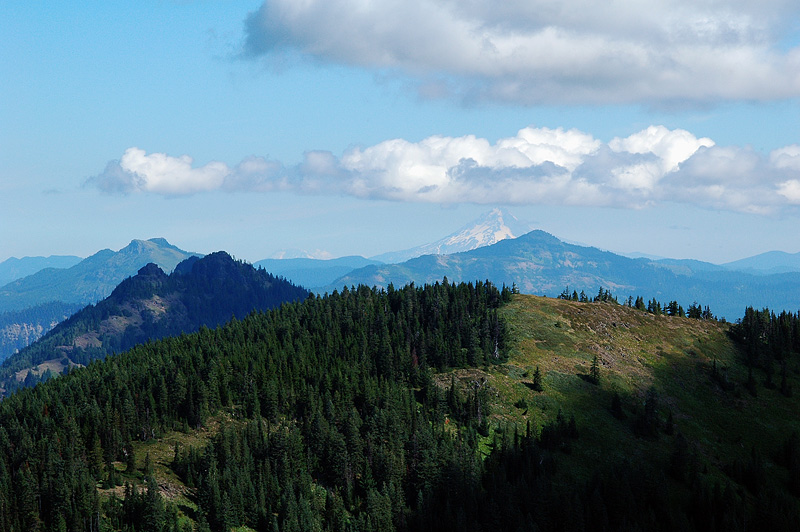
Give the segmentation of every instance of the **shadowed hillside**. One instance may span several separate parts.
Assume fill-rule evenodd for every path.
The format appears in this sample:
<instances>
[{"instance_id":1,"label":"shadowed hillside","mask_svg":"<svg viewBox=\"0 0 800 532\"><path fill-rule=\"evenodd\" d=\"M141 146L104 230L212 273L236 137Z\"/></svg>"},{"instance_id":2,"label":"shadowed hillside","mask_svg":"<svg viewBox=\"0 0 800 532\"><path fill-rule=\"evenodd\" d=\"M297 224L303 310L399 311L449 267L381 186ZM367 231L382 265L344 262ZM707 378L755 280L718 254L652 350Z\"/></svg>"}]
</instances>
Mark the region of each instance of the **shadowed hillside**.
<instances>
[{"instance_id":1,"label":"shadowed hillside","mask_svg":"<svg viewBox=\"0 0 800 532\"><path fill-rule=\"evenodd\" d=\"M48 373L56 374L76 365L83 365L112 353L120 352L147 341L196 331L202 326L215 327L235 317L243 317L255 310L264 311L286 302L304 299L309 294L306 290L245 263L233 260L226 252L217 252L203 258L193 257L181 262L169 276L153 263L143 266L136 275L125 280L103 301L85 308L57 326L40 340L8 358L0 368L0 375L7 390L22 384L33 384Z\"/></svg>"}]
</instances>

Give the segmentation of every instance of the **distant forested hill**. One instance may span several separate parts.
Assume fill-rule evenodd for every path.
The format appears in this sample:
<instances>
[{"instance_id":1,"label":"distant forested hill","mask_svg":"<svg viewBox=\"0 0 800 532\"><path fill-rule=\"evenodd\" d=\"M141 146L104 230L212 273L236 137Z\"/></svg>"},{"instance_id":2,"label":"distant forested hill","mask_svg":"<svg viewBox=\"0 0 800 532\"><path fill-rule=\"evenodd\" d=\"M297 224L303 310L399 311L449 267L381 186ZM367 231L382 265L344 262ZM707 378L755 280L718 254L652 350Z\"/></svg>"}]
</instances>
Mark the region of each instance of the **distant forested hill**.
<instances>
[{"instance_id":1,"label":"distant forested hill","mask_svg":"<svg viewBox=\"0 0 800 532\"><path fill-rule=\"evenodd\" d=\"M33 384L48 372L58 372L75 365L83 365L112 353L121 352L146 341L196 331L202 326L215 327L235 317L243 317L255 310L267 310L286 302L304 299L309 294L306 290L232 258L223 251L201 258L193 257L178 264L173 273L169 276L153 263L140 269L138 274L125 280L105 299L95 305L88 306L57 326L40 340L8 358L0 368L0 379L7 390L25 383Z\"/></svg>"}]
</instances>

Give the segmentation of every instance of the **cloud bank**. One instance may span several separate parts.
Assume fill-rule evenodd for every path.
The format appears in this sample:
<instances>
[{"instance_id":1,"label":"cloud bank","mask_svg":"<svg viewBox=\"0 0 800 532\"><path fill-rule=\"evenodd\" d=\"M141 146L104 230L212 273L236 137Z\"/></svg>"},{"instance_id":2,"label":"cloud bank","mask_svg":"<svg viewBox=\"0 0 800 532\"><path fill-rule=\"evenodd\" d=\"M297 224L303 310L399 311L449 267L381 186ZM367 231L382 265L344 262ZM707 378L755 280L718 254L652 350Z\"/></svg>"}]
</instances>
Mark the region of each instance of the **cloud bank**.
<instances>
[{"instance_id":1,"label":"cloud bank","mask_svg":"<svg viewBox=\"0 0 800 532\"><path fill-rule=\"evenodd\" d=\"M766 0L757 3L740 0L622 0L610 3L581 0L508 0L500 3L487 0L450 1L446 0L303 0L269 0L246 18L243 56L252 58L272 56L299 55L329 62L400 73L417 80L421 95L457 95L465 99L530 104L573 103L593 104L640 103L663 105L681 105L736 100L770 100L800 96L800 49L792 22L800 18L800 4L789 0Z\"/></svg>"},{"instance_id":2,"label":"cloud bank","mask_svg":"<svg viewBox=\"0 0 800 532\"><path fill-rule=\"evenodd\" d=\"M605 143L582 131L528 127L495 143L473 136L454 137L434 136L415 142L395 138L372 146L351 148L338 157L327 151L307 151L301 163L291 167L254 155L233 166L218 161L196 166L191 157L146 152L138 148L129 148L118 161L110 161L103 172L86 181L106 193L147 193L168 196L183 196L212 191L243 192L287 191L304 194L347 195L363 198L414 202L494 204L535 204L643 208L661 202L679 202L717 209L768 215L800 205L800 145L786 146L763 156L749 147L717 146L710 138L698 138L684 130L653 126L626 137L619 137Z\"/></svg>"}]
</instances>

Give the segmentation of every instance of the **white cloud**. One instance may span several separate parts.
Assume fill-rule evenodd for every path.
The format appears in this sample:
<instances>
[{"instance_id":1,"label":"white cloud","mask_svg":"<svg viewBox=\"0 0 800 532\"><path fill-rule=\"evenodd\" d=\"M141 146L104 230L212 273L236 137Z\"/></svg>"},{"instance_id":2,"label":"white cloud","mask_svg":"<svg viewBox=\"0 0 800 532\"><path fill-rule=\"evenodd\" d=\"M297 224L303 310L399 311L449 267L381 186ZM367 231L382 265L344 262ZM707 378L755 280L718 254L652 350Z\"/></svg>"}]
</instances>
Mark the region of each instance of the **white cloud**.
<instances>
[{"instance_id":1,"label":"white cloud","mask_svg":"<svg viewBox=\"0 0 800 532\"><path fill-rule=\"evenodd\" d=\"M119 161L111 161L103 172L87 182L108 193L144 193L178 196L210 191L247 192L289 191L304 194L327 195L349 195L362 198L441 203L582 205L639 208L665 201L689 203L711 208L766 214L800 204L800 145L786 146L765 156L748 147L718 146L709 138L698 138L688 131L652 126L629 136L615 138L605 143L582 131L528 127L496 142L470 135L459 137L433 136L414 143L403 139L388 140L372 146L351 148L339 157L327 151L307 151L301 163L291 168L261 157L248 157L233 168L218 161L194 168L190 156L173 157L162 153L147 154L138 148L128 148Z\"/></svg>"},{"instance_id":2,"label":"white cloud","mask_svg":"<svg viewBox=\"0 0 800 532\"><path fill-rule=\"evenodd\" d=\"M221 186L230 170L224 163L216 162L211 162L199 168L192 168L192 158L186 155L176 158L160 153L155 153L147 155L145 151L134 147L126 150L119 162L120 167L127 173L138 178L138 182L148 191L167 195L191 193L216 189Z\"/></svg>"},{"instance_id":3,"label":"white cloud","mask_svg":"<svg viewBox=\"0 0 800 532\"><path fill-rule=\"evenodd\" d=\"M144 192L170 196L183 196L222 189L232 191L239 190L264 191L289 187L279 181L282 169L281 164L259 157L249 157L232 169L227 164L215 161L199 167L194 167L192 157L185 155L175 157L162 153L149 154L135 146L127 149L119 160L108 163L104 172L88 179L87 184L93 185L107 193L126 193Z\"/></svg>"},{"instance_id":4,"label":"white cloud","mask_svg":"<svg viewBox=\"0 0 800 532\"><path fill-rule=\"evenodd\" d=\"M679 164L687 159L701 147L709 147L714 145L713 141L706 137L698 139L689 132L681 129L669 130L663 126L651 126L644 130L625 138L615 138L609 143L609 147L616 152L626 152L640 154L652 153L658 157L661 162L660 167L663 173L676 170Z\"/></svg>"},{"instance_id":5,"label":"white cloud","mask_svg":"<svg viewBox=\"0 0 800 532\"><path fill-rule=\"evenodd\" d=\"M127 149L118 161L109 162L103 173L88 180L106 192L149 192L166 195L186 195L220 188L231 171L226 164L219 162L211 162L199 168L192 167L193 159L187 155L174 157L161 153L148 154L136 146Z\"/></svg>"},{"instance_id":6,"label":"white cloud","mask_svg":"<svg viewBox=\"0 0 800 532\"><path fill-rule=\"evenodd\" d=\"M480 98L526 104L549 103L628 103L673 104L681 102L715 102L721 100L770 100L800 96L800 48L785 49L780 44L800 14L800 4L786 0L774 0L756 3L737 0L623 0L609 3L584 0L510 0L500 3L483 0L456 2L440 0L303 0L269 0L247 18L244 53L251 57L289 53L298 53L326 61L399 72L419 80L421 94L457 94L468 99Z\"/></svg>"},{"instance_id":7,"label":"white cloud","mask_svg":"<svg viewBox=\"0 0 800 532\"><path fill-rule=\"evenodd\" d=\"M770 159L776 168L800 171L800 145L796 144L777 149L770 153Z\"/></svg>"},{"instance_id":8,"label":"white cloud","mask_svg":"<svg viewBox=\"0 0 800 532\"><path fill-rule=\"evenodd\" d=\"M800 205L800 180L796 179L792 179L778 184L778 192L788 200L792 204Z\"/></svg>"}]
</instances>

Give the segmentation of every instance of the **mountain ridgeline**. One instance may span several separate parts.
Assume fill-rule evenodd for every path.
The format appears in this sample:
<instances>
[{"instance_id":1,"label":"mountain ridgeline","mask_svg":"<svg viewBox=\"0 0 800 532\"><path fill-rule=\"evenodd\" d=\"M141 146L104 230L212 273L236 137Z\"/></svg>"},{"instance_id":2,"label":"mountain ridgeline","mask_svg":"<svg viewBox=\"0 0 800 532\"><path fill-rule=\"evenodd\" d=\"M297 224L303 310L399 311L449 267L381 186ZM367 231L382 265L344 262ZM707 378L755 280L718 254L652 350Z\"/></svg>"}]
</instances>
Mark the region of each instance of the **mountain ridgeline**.
<instances>
[{"instance_id":1,"label":"mountain ridgeline","mask_svg":"<svg viewBox=\"0 0 800 532\"><path fill-rule=\"evenodd\" d=\"M48 267L30 275L15 280L0 288L0 312L20 310L55 301L71 304L87 305L105 298L122 280L135 274L142 267L151 262L156 264L166 271L171 271L181 261L193 255L178 248L161 237L147 240L134 240L127 246L115 252L109 249L104 249L81 261L67 268Z\"/></svg>"},{"instance_id":2,"label":"mountain ridgeline","mask_svg":"<svg viewBox=\"0 0 800 532\"><path fill-rule=\"evenodd\" d=\"M384 253L371 259L383 263L398 263L425 255L444 255L468 251L493 244L505 239L515 238L528 232L533 228L519 220L506 210L496 208L480 217L451 234L437 241L401 251Z\"/></svg>"},{"instance_id":3,"label":"mountain ridgeline","mask_svg":"<svg viewBox=\"0 0 800 532\"><path fill-rule=\"evenodd\" d=\"M536 230L516 238L508 238L491 245L464 252L447 255L426 255L398 264L369 265L353 271L331 283L324 290L360 284L386 286L390 283L399 286L410 282L429 283L445 277L456 282L478 279L488 279L498 284L515 285L524 293L556 297L565 287L593 294L601 286L622 298L642 296L670 301L675 300L687 307L694 302L710 305L716 315L732 320L742 315L747 306L764 307L795 312L800 306L796 294L800 292L800 277L795 273L758 275L698 261L633 259L596 248L566 243L544 231Z\"/></svg>"},{"instance_id":4,"label":"mountain ridgeline","mask_svg":"<svg viewBox=\"0 0 800 532\"><path fill-rule=\"evenodd\" d=\"M46 257L28 257L18 258L12 257L0 263L0 287L18 279L31 275L46 268L51 268L60 269L69 268L80 262L82 259L76 256L64 256L53 255Z\"/></svg>"},{"instance_id":5,"label":"mountain ridgeline","mask_svg":"<svg viewBox=\"0 0 800 532\"><path fill-rule=\"evenodd\" d=\"M252 312L270 309L283 303L304 299L309 294L306 290L243 262L234 260L226 252L217 252L201 258L191 257L178 264L170 276L153 263L143 266L136 275L125 280L105 299L94 305L89 305L58 325L38 341L8 358L0 368L0 377L6 390L35 383L49 373L58 372L76 365L84 365L113 353L121 352L146 341L193 332L202 326L215 327L235 317L242 318Z\"/></svg>"}]
</instances>

